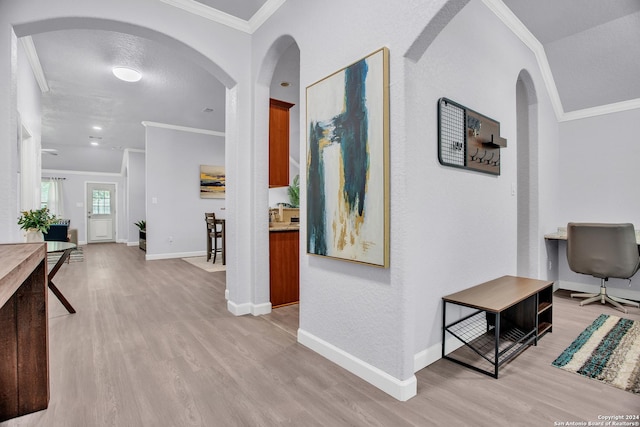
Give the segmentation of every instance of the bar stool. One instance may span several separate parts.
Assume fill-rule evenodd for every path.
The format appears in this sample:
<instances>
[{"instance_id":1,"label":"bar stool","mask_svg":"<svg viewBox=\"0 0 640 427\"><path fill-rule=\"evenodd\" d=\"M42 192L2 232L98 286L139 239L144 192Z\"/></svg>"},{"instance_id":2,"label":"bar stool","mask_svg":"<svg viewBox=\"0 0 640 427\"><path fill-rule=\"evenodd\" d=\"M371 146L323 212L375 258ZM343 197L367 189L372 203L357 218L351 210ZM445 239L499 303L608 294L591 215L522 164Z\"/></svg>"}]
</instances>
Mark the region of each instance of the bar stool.
<instances>
[{"instance_id":1,"label":"bar stool","mask_svg":"<svg viewBox=\"0 0 640 427\"><path fill-rule=\"evenodd\" d=\"M222 230L219 230L217 226L217 222L215 217L215 213L211 212L212 213L205 213L205 218L207 229L207 263L212 257L215 265L217 253L220 252L223 256L223 260L224 258L223 247L218 247L218 239L222 239L224 238Z\"/></svg>"}]
</instances>

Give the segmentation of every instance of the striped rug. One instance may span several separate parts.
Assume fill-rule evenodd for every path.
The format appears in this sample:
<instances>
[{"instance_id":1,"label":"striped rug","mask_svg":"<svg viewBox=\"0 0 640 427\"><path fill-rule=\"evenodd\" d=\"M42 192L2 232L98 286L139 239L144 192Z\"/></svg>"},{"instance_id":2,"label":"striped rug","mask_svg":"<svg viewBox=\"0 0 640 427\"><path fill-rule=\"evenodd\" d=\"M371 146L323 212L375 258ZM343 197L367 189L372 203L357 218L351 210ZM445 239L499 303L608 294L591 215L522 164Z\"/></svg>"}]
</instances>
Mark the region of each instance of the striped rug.
<instances>
[{"instance_id":1,"label":"striped rug","mask_svg":"<svg viewBox=\"0 0 640 427\"><path fill-rule=\"evenodd\" d=\"M597 319L578 336L575 340L551 365L594 379L633 393L640 394L640 322L605 314L601 314Z\"/></svg>"}]
</instances>

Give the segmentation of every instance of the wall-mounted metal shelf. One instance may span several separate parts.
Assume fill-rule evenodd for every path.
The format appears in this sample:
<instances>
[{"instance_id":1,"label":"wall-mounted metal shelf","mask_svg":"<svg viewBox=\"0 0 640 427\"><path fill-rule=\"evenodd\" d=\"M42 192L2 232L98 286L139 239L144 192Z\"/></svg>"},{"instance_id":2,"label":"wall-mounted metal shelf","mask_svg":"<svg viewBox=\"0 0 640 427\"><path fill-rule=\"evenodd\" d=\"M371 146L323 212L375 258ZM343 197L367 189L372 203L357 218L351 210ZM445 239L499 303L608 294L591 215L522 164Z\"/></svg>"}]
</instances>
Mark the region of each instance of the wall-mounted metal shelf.
<instances>
[{"instance_id":1,"label":"wall-mounted metal shelf","mask_svg":"<svg viewBox=\"0 0 640 427\"><path fill-rule=\"evenodd\" d=\"M447 98L439 98L438 103L438 157L441 165L463 168L496 175L500 175L500 168L501 160L500 149L507 146L507 141L500 136L500 123L451 100Z\"/></svg>"}]
</instances>

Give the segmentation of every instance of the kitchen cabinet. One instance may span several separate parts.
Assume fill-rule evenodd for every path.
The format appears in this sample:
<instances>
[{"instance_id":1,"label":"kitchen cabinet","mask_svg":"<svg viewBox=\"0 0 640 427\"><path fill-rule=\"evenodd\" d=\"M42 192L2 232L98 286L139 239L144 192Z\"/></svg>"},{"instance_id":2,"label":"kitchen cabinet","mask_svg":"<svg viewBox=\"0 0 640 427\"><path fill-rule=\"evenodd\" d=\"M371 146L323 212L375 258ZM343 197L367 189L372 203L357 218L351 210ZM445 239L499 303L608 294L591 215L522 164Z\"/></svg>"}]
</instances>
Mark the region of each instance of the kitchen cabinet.
<instances>
[{"instance_id":1,"label":"kitchen cabinet","mask_svg":"<svg viewBox=\"0 0 640 427\"><path fill-rule=\"evenodd\" d=\"M297 303L299 299L299 230L286 228L270 230L270 300L273 308Z\"/></svg>"},{"instance_id":2,"label":"kitchen cabinet","mask_svg":"<svg viewBox=\"0 0 640 427\"><path fill-rule=\"evenodd\" d=\"M284 187L289 186L289 122L290 124L289 112L290 108L294 105L280 100L270 99L269 128L269 187Z\"/></svg>"}]
</instances>

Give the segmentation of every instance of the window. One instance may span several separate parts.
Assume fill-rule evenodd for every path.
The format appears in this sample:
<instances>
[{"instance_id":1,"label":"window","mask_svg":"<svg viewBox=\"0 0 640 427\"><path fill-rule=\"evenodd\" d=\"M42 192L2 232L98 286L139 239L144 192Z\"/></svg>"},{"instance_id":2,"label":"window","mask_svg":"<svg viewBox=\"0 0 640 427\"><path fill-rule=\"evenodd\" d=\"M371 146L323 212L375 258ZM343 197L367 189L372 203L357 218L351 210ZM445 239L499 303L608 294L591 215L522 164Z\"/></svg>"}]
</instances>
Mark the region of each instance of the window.
<instances>
[{"instance_id":1,"label":"window","mask_svg":"<svg viewBox=\"0 0 640 427\"><path fill-rule=\"evenodd\" d=\"M111 202L110 197L111 195L109 190L92 190L92 210L94 215L107 215L111 214Z\"/></svg>"},{"instance_id":2,"label":"window","mask_svg":"<svg viewBox=\"0 0 640 427\"><path fill-rule=\"evenodd\" d=\"M51 186L52 183L49 181L45 181L41 182L41 208L43 208L48 207L49 195L49 190Z\"/></svg>"}]
</instances>

